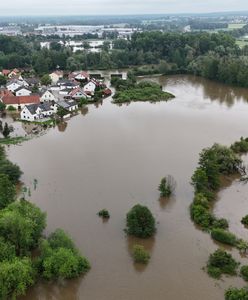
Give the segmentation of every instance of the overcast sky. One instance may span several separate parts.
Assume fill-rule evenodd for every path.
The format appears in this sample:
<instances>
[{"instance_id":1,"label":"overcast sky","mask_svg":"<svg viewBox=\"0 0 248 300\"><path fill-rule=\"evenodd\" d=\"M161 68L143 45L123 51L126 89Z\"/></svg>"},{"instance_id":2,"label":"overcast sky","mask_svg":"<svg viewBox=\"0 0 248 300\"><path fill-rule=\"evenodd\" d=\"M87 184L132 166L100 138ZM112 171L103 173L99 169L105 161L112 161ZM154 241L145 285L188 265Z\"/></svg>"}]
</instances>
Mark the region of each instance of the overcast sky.
<instances>
[{"instance_id":1,"label":"overcast sky","mask_svg":"<svg viewBox=\"0 0 248 300\"><path fill-rule=\"evenodd\" d=\"M110 14L147 14L158 13L162 14L171 13L196 13L207 12L230 11L241 11L243 10L248 11L248 0L13 0L9 1L5 0L0 0L0 15L49 15L53 14L60 15L70 15L74 14L81 15Z\"/></svg>"}]
</instances>

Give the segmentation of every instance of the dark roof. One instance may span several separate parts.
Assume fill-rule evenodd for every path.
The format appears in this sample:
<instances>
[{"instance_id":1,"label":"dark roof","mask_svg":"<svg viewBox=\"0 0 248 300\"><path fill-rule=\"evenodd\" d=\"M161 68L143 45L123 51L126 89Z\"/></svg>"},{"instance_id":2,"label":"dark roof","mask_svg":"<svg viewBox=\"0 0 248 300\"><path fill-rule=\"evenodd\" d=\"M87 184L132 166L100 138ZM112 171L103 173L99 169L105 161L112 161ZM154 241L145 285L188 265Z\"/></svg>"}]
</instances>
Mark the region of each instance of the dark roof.
<instances>
[{"instance_id":1,"label":"dark roof","mask_svg":"<svg viewBox=\"0 0 248 300\"><path fill-rule=\"evenodd\" d=\"M29 84L32 85L36 85L40 83L40 80L37 78L31 77L33 78L27 78L23 79Z\"/></svg>"},{"instance_id":2,"label":"dark roof","mask_svg":"<svg viewBox=\"0 0 248 300\"><path fill-rule=\"evenodd\" d=\"M57 104L65 109L68 109L73 106L77 105L77 102L73 100L62 100L64 101L59 101Z\"/></svg>"},{"instance_id":3,"label":"dark roof","mask_svg":"<svg viewBox=\"0 0 248 300\"><path fill-rule=\"evenodd\" d=\"M16 88L14 92L16 93L17 92L23 89L25 89L31 92L32 92L30 88L29 90L29 88L24 86L21 86L17 88L17 90Z\"/></svg>"},{"instance_id":4,"label":"dark roof","mask_svg":"<svg viewBox=\"0 0 248 300\"><path fill-rule=\"evenodd\" d=\"M35 114L37 109L38 108L39 108L43 111L46 111L51 110L51 105L48 103L44 103L42 104L31 104L26 106L28 110L29 110L31 114Z\"/></svg>"}]
</instances>

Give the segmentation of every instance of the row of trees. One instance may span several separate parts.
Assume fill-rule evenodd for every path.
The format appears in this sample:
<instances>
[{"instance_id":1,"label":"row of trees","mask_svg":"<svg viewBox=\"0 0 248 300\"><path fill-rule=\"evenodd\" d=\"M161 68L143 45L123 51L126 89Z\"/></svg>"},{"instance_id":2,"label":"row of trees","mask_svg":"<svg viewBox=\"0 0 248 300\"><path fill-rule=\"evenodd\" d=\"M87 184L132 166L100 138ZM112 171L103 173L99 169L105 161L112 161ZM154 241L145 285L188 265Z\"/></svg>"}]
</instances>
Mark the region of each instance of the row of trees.
<instances>
[{"instance_id":1,"label":"row of trees","mask_svg":"<svg viewBox=\"0 0 248 300\"><path fill-rule=\"evenodd\" d=\"M4 148L0 146L0 299L15 299L17 296L25 294L28 287L32 285L41 277L48 280L73 278L85 273L90 269L90 265L87 259L80 255L71 239L61 230L57 230L46 239L42 234L46 226L46 214L40 210L37 206L23 199L17 201L16 185L19 181L22 173L19 167L7 160ZM40 256L33 258L32 253L35 249L39 250Z\"/></svg>"},{"instance_id":2,"label":"row of trees","mask_svg":"<svg viewBox=\"0 0 248 300\"><path fill-rule=\"evenodd\" d=\"M172 33L155 31L138 33L134 33L131 40L117 39L113 40L113 49L110 51L110 44L105 42L101 52L97 53L93 53L86 50L73 53L72 48L67 48L55 42L51 43L51 49L40 49L40 43L39 39L24 37L12 37L0 36L1 49L0 56L0 68L28 67L34 69L39 75L45 74L59 66L60 68L72 71L78 69L99 69L122 68L131 66L152 65L166 64L166 68L160 68L165 73L193 73L211 79L217 80L229 84L235 84L241 86L248 86L247 65L248 46L241 49L236 45L234 35L239 35L247 30L247 25L243 28L230 33L219 32L219 33L209 33L205 32L195 33Z\"/></svg>"}]
</instances>

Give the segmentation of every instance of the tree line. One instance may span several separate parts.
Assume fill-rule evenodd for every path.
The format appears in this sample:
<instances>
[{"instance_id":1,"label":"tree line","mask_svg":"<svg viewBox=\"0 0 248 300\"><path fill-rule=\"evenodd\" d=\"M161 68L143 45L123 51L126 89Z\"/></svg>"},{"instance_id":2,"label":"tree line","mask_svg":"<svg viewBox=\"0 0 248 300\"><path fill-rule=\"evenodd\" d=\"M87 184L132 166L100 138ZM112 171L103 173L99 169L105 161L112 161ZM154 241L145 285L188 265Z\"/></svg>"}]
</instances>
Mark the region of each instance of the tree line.
<instances>
[{"instance_id":1,"label":"tree line","mask_svg":"<svg viewBox=\"0 0 248 300\"><path fill-rule=\"evenodd\" d=\"M58 67L65 70L72 71L79 69L102 69L136 67L145 65L152 66L162 66L158 69L164 74L183 73L187 73L199 75L213 80L217 80L225 83L248 87L248 78L247 74L248 58L248 48L247 46L242 49L236 44L235 36L239 36L248 30L247 25L243 28L229 33L222 32L214 33L201 32L195 33L178 33L154 31L138 33L134 33L131 39L113 39L113 49L110 49L110 44L107 39L102 47L102 51L98 53L91 52L86 49L81 51L73 52L72 48L62 46L56 42L52 42L50 49L41 49L39 39L32 37L14 37L0 36L1 51L0 54L0 68L12 68L16 67L23 68L32 69L39 75L45 74L57 68Z\"/></svg>"}]
</instances>

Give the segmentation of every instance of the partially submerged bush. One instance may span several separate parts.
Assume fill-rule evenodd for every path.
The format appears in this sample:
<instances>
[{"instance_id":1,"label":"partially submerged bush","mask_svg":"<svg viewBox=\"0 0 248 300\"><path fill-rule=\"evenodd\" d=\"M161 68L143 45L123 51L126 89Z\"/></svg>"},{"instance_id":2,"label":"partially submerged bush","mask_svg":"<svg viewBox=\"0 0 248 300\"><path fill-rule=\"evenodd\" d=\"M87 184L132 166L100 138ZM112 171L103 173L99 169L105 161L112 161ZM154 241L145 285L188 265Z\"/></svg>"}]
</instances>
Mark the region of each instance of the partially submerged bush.
<instances>
[{"instance_id":1,"label":"partially submerged bush","mask_svg":"<svg viewBox=\"0 0 248 300\"><path fill-rule=\"evenodd\" d=\"M150 258L150 254L144 249L144 246L140 245L134 245L133 250L133 257L135 262L138 263L147 264Z\"/></svg>"},{"instance_id":2,"label":"partially submerged bush","mask_svg":"<svg viewBox=\"0 0 248 300\"><path fill-rule=\"evenodd\" d=\"M85 273L90 269L90 265L87 259L79 254L79 253L71 239L65 234L63 230L58 229L49 236L47 240L41 241L40 249L41 255L39 262L39 269L42 277L48 280L65 279L75 278Z\"/></svg>"},{"instance_id":3,"label":"partially submerged bush","mask_svg":"<svg viewBox=\"0 0 248 300\"><path fill-rule=\"evenodd\" d=\"M248 226L248 215L246 215L246 216L242 218L241 223L246 226Z\"/></svg>"},{"instance_id":4,"label":"partially submerged bush","mask_svg":"<svg viewBox=\"0 0 248 300\"><path fill-rule=\"evenodd\" d=\"M98 212L98 216L104 218L105 219L109 219L110 218L110 214L109 214L108 210L104 209Z\"/></svg>"},{"instance_id":5,"label":"partially submerged bush","mask_svg":"<svg viewBox=\"0 0 248 300\"><path fill-rule=\"evenodd\" d=\"M207 265L207 270L209 275L215 278L220 278L222 274L236 275L236 270L238 266L238 263L234 260L232 256L226 252L220 249L219 249L210 255Z\"/></svg>"},{"instance_id":6,"label":"partially submerged bush","mask_svg":"<svg viewBox=\"0 0 248 300\"><path fill-rule=\"evenodd\" d=\"M248 138L245 138L245 140L242 136L240 140L241 141L235 142L235 143L231 145L231 149L236 153L247 153L248 151Z\"/></svg>"},{"instance_id":7,"label":"partially submerged bush","mask_svg":"<svg viewBox=\"0 0 248 300\"><path fill-rule=\"evenodd\" d=\"M220 228L214 228L211 232L211 237L215 240L225 244L232 245L230 246L235 246L237 241L237 239L235 235L228 231L224 230Z\"/></svg>"},{"instance_id":8,"label":"partially submerged bush","mask_svg":"<svg viewBox=\"0 0 248 300\"><path fill-rule=\"evenodd\" d=\"M225 293L225 300L248 300L248 292L247 288L243 288L239 289L235 288L229 288Z\"/></svg>"},{"instance_id":9,"label":"partially submerged bush","mask_svg":"<svg viewBox=\"0 0 248 300\"><path fill-rule=\"evenodd\" d=\"M34 271L32 267L31 259L25 258L22 259L18 258L14 258L13 260L7 261L0 263L0 299L16 299L17 296L24 295L28 287L34 284Z\"/></svg>"},{"instance_id":10,"label":"partially submerged bush","mask_svg":"<svg viewBox=\"0 0 248 300\"><path fill-rule=\"evenodd\" d=\"M163 178L162 178L160 183L158 189L160 192L160 196L163 197L168 197L174 192L175 188L175 181L172 176L169 175Z\"/></svg>"},{"instance_id":11,"label":"partially submerged bush","mask_svg":"<svg viewBox=\"0 0 248 300\"><path fill-rule=\"evenodd\" d=\"M240 271L242 278L246 281L248 281L248 265L244 265L246 266L242 266L240 270Z\"/></svg>"},{"instance_id":12,"label":"partially submerged bush","mask_svg":"<svg viewBox=\"0 0 248 300\"><path fill-rule=\"evenodd\" d=\"M145 206L139 205L140 204L136 205L128 212L127 217L127 228L126 230L128 234L133 235L140 238L146 238L150 237L155 234L156 229L155 224L155 220L152 214L149 209Z\"/></svg>"}]
</instances>

